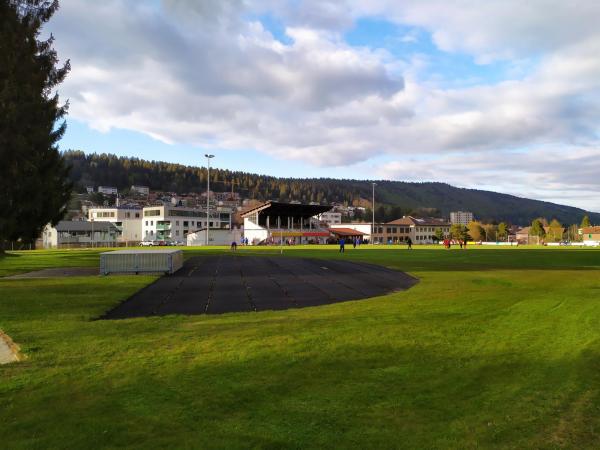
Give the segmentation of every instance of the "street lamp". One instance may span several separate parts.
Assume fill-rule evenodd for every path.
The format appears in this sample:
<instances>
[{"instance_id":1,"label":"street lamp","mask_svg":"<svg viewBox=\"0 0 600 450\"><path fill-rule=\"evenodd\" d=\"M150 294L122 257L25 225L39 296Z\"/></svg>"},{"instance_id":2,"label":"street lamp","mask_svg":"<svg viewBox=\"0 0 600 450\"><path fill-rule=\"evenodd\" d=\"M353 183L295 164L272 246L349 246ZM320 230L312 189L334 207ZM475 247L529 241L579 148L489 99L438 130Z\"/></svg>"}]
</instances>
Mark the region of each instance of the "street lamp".
<instances>
[{"instance_id":1,"label":"street lamp","mask_svg":"<svg viewBox=\"0 0 600 450\"><path fill-rule=\"evenodd\" d=\"M206 225L206 245L209 246L209 222L210 218L209 214L210 188L210 159L215 156L210 154L204 154L207 159L207 194L206 217L207 218Z\"/></svg>"},{"instance_id":2,"label":"street lamp","mask_svg":"<svg viewBox=\"0 0 600 450\"><path fill-rule=\"evenodd\" d=\"M374 181L372 184L372 234L371 236L372 240L372 244L374 243L375 237L374 239L375 227L375 195L374 195L376 183Z\"/></svg>"}]
</instances>

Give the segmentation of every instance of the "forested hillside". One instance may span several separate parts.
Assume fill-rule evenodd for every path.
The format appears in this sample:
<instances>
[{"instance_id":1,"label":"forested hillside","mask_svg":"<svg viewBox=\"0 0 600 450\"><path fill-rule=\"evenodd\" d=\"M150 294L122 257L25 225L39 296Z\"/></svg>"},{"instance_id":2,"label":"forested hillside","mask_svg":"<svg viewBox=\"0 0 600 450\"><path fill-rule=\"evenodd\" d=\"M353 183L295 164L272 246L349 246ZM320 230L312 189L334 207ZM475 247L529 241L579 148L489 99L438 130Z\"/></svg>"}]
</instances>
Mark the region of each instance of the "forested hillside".
<instances>
[{"instance_id":1,"label":"forested hillside","mask_svg":"<svg viewBox=\"0 0 600 450\"><path fill-rule=\"evenodd\" d=\"M525 225L538 217L555 218L564 224L579 223L586 212L582 209L487 191L457 188L447 184L434 182L414 183L376 180L376 216L384 219L429 208L444 216L448 216L451 210L471 210L477 218L484 220L508 221L514 224ZM122 191L134 184L146 185L155 190L183 193L204 191L206 186L206 168L116 156L109 154L85 154L80 151L69 151L64 154L67 162L71 164L71 178L77 190L83 191L87 185L113 185ZM371 196L371 180L309 179L290 179L211 168L211 187L217 191L229 191L232 187L244 197L262 200L272 200L329 203L335 202L367 206ZM588 213L592 222L600 223L600 214Z\"/></svg>"}]
</instances>

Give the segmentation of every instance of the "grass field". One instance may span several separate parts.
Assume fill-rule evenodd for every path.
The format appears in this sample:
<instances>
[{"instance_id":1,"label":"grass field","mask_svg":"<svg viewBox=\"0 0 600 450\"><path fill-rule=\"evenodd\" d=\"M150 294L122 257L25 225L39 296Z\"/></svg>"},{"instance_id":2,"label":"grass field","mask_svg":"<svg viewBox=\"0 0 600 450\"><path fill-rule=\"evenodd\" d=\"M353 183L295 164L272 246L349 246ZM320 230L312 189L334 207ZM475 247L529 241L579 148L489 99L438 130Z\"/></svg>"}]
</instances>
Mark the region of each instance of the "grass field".
<instances>
[{"instance_id":1,"label":"grass field","mask_svg":"<svg viewBox=\"0 0 600 450\"><path fill-rule=\"evenodd\" d=\"M467 250L432 248L365 247L339 255L334 247L286 247L286 256L353 259L402 269L420 278L421 282L408 291L373 299L295 310L215 316L175 316L114 321L93 321L96 317L155 278L148 276L125 276L36 279L0 279L0 328L13 338L28 359L0 367L0 448L35 448L449 448L600 448L600 251L591 249L509 248L471 248ZM82 251L41 251L14 253L0 259L0 276L48 267L98 265L98 250ZM277 253L277 249L239 248L238 254ZM185 250L188 256L203 251Z\"/></svg>"}]
</instances>

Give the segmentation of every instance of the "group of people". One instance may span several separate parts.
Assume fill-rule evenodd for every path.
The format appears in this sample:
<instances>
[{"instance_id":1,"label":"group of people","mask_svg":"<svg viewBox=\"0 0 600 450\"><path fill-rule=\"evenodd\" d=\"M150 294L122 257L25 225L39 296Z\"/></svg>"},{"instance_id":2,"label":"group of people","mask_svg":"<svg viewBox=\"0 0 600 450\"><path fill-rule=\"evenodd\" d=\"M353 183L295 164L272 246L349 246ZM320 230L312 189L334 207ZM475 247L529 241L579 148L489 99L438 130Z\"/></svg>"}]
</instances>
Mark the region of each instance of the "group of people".
<instances>
[{"instance_id":1,"label":"group of people","mask_svg":"<svg viewBox=\"0 0 600 450\"><path fill-rule=\"evenodd\" d=\"M339 252L344 254L345 250L346 239L342 237L342 238L339 239L339 247L340 245ZM354 249L355 248L361 245L362 242L360 238L356 237L357 238L352 239L352 244Z\"/></svg>"},{"instance_id":2,"label":"group of people","mask_svg":"<svg viewBox=\"0 0 600 450\"><path fill-rule=\"evenodd\" d=\"M466 249L467 245L467 240L465 239L460 239L457 241L461 249ZM445 248L450 249L453 241L450 239L446 238L445 240L444 238L443 244Z\"/></svg>"},{"instance_id":3,"label":"group of people","mask_svg":"<svg viewBox=\"0 0 600 450\"><path fill-rule=\"evenodd\" d=\"M249 241L247 237L245 238L242 237L240 240L240 245L249 245ZM236 241L233 241L230 247L232 251L236 251L237 249L237 245L238 245Z\"/></svg>"}]
</instances>

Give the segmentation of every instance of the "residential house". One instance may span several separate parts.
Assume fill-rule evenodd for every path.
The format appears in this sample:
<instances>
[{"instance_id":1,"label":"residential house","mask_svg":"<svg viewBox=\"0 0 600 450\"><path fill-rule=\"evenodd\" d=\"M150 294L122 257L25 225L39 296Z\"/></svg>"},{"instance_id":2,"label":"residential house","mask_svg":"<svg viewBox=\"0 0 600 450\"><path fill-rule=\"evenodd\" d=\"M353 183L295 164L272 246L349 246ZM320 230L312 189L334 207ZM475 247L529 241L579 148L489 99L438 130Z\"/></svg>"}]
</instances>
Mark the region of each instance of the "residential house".
<instances>
[{"instance_id":1,"label":"residential house","mask_svg":"<svg viewBox=\"0 0 600 450\"><path fill-rule=\"evenodd\" d=\"M117 227L113 223L106 221L61 221L55 226L47 225L42 233L42 241L44 248L65 248L94 247L98 246L102 247L115 246L120 233Z\"/></svg>"}]
</instances>

